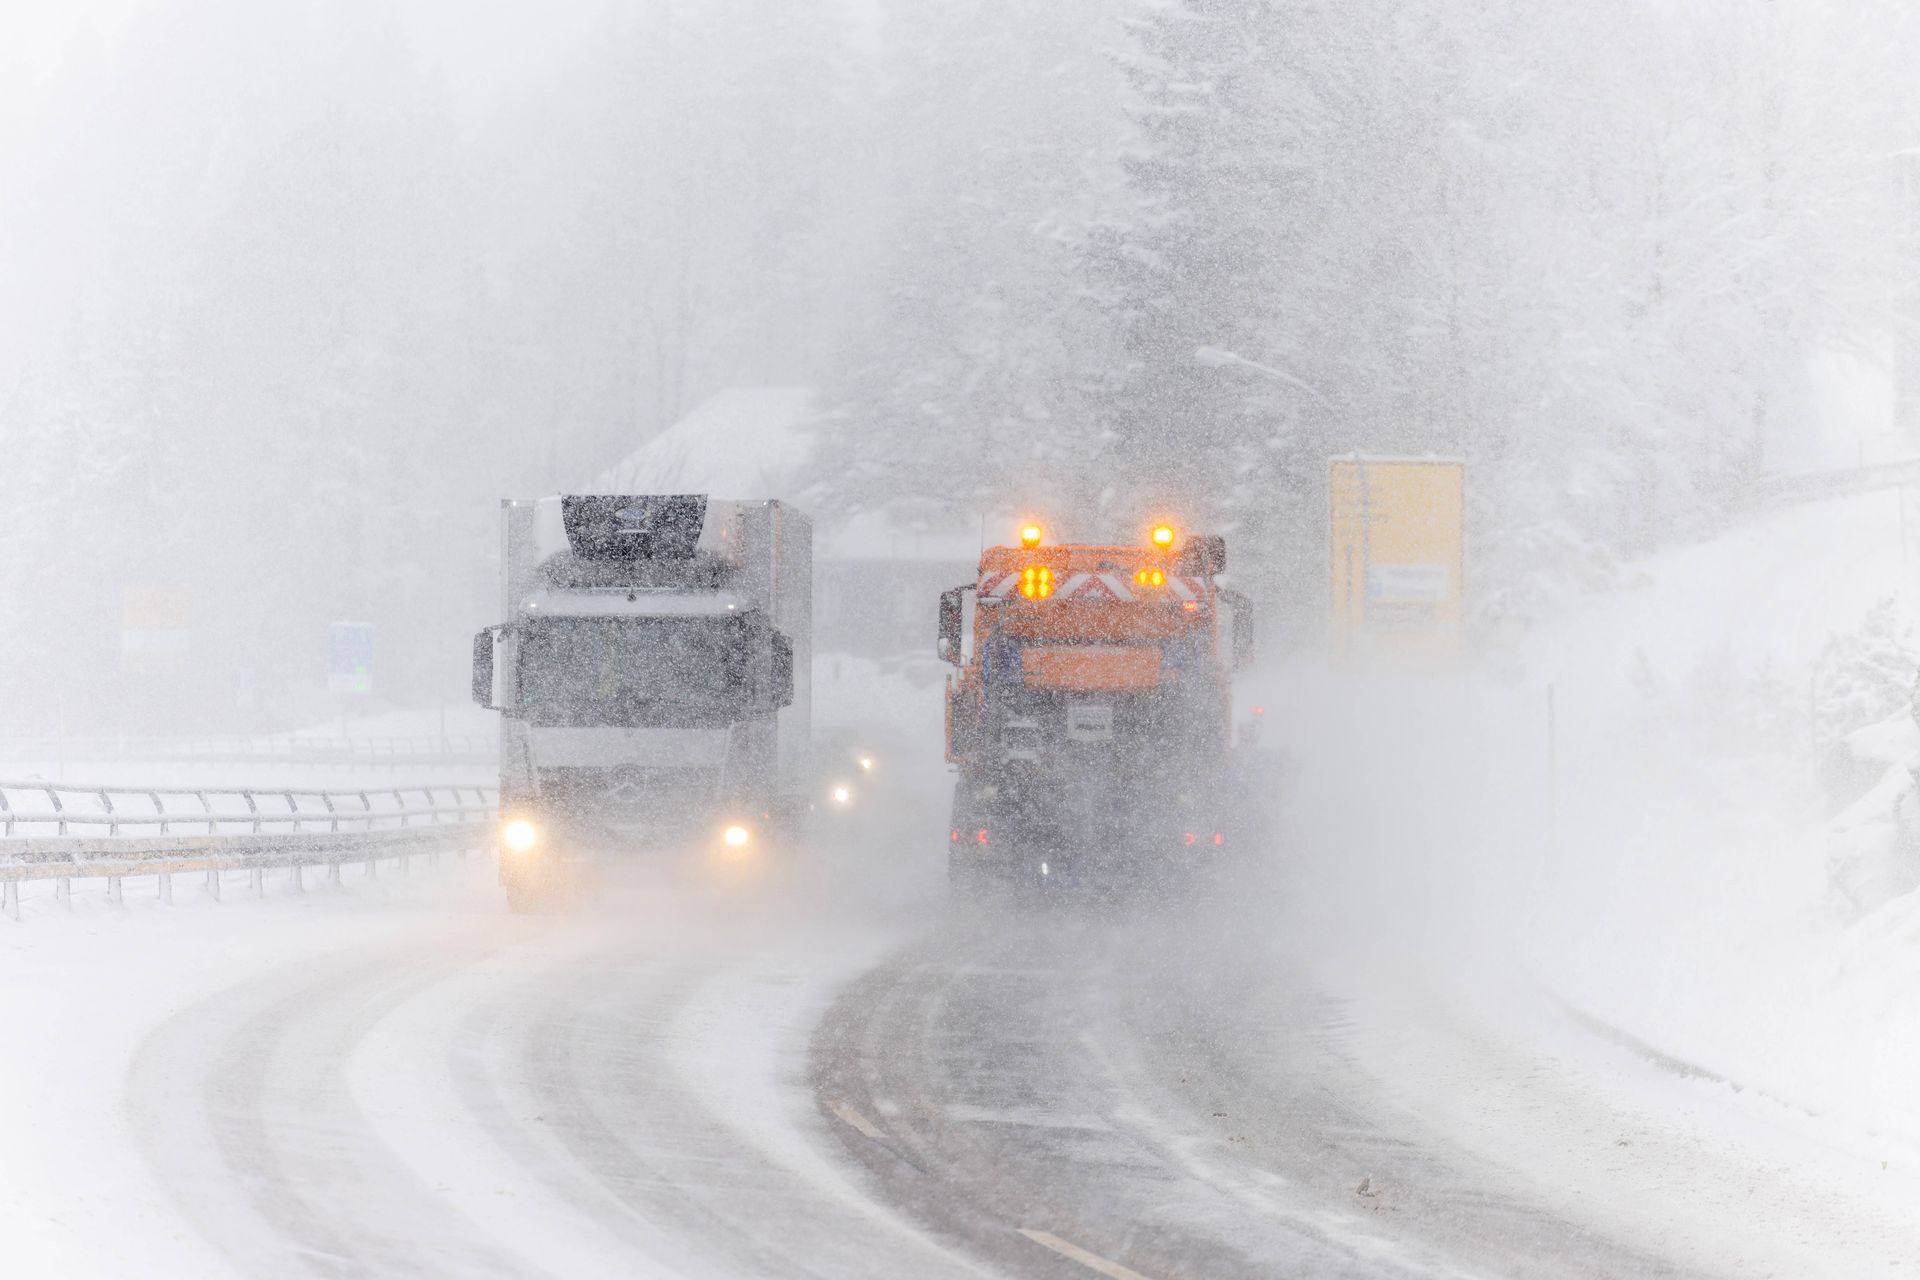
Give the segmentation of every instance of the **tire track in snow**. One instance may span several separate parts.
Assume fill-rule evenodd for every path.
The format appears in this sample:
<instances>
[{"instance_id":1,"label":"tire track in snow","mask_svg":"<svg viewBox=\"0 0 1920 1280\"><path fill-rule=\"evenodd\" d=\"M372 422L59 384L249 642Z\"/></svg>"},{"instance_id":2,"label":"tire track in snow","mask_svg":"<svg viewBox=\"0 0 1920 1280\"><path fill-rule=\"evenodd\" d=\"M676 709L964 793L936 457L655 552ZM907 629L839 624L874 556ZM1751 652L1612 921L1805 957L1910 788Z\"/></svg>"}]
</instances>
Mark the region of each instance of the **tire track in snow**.
<instances>
[{"instance_id":1,"label":"tire track in snow","mask_svg":"<svg viewBox=\"0 0 1920 1280\"><path fill-rule=\"evenodd\" d=\"M428 948L415 947L269 974L191 1008L162 1025L143 1045L130 1070L126 1100L144 1149L189 1220L246 1274L302 1273L330 1277L450 1273L492 1278L526 1274L527 1263L489 1251L486 1231L447 1207L392 1154L359 1110L346 1084L343 1066L370 1029L418 994L491 950L491 943L467 941Z\"/></svg>"},{"instance_id":2,"label":"tire track in snow","mask_svg":"<svg viewBox=\"0 0 1920 1280\"><path fill-rule=\"evenodd\" d=\"M559 1157L526 1165L569 1186L585 1181L626 1220L622 1230L660 1250L667 1241L679 1274L706 1276L955 1276L978 1274L972 1266L931 1245L891 1212L873 1208L820 1157L794 1151L793 1141L832 1150L823 1135L780 1136L788 1121L756 1111L755 1097L791 1093L797 1120L813 1121L803 1089L751 1070L763 1063L729 1019L769 1023L810 1002L809 979L784 972L778 957L670 958L627 946L581 956L557 979L470 1020L454 1050L465 1062L494 1064L485 1077L464 1073L470 1109L499 1115L501 1107L470 1100L488 1090L523 1099L516 1107L537 1117L541 1142ZM754 1077L714 1099L700 1085L717 1061L745 1059ZM767 1007L756 1017L755 992Z\"/></svg>"},{"instance_id":3,"label":"tire track in snow","mask_svg":"<svg viewBox=\"0 0 1920 1280\"><path fill-rule=\"evenodd\" d=\"M961 1277L981 1274L892 1210L869 1202L839 1168L801 1080L807 1029L837 982L860 966L873 944L742 947L723 953L669 934L644 944L600 923L490 923L474 934L335 956L265 973L171 1017L143 1043L127 1082L127 1100L148 1159L190 1223L244 1274L517 1276L534 1274L634 1276Z\"/></svg>"}]
</instances>

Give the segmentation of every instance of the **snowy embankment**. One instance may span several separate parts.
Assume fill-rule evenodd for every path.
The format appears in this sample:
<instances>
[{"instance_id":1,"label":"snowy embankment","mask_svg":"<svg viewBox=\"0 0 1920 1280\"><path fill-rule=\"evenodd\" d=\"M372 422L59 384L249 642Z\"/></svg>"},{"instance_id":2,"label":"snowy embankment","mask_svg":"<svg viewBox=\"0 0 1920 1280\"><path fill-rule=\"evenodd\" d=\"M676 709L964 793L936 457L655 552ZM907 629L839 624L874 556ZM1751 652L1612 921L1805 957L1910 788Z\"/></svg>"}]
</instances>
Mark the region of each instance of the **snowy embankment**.
<instances>
[{"instance_id":1,"label":"snowy embankment","mask_svg":"<svg viewBox=\"0 0 1920 1280\"><path fill-rule=\"evenodd\" d=\"M1274 930L1336 997L1352 1063L1401 1102L1408 1128L1479 1153L1568 1216L1690 1269L1775 1274L1855 1274L1890 1263L1920 1273L1910 1205L1920 1192L1920 1100L1911 1083L1920 1045L1920 865L1903 844L1917 810L1905 766L1920 755L1920 731L1888 717L1912 676L1884 641L1910 606L1898 495L1885 492L1785 511L1723 537L1621 567L1612 589L1583 597L1511 653L1462 680L1349 680L1301 667L1262 692L1293 768ZM1880 663L1877 711L1859 673Z\"/></svg>"},{"instance_id":2,"label":"snowy embankment","mask_svg":"<svg viewBox=\"0 0 1920 1280\"><path fill-rule=\"evenodd\" d=\"M1563 750L1560 862L1532 948L1539 976L1567 1001L1722 1079L1920 1155L1920 1106L1910 1085L1920 1054L1920 1011L1907 996L1920 969L1920 868L1904 855L1901 816L1916 746L1912 725L1897 717L1834 748L1827 739L1863 713L1831 670L1833 638L1850 636L1883 599L1909 618L1913 602L1899 493L1880 493L1798 509L1638 567L1635 586L1592 602L1533 646L1532 672L1569 691L1574 714ZM1903 687L1913 672L1897 669L1889 677Z\"/></svg>"},{"instance_id":3,"label":"snowy embankment","mask_svg":"<svg viewBox=\"0 0 1920 1280\"><path fill-rule=\"evenodd\" d=\"M253 975L285 966L290 972L317 958L354 946L375 947L440 927L450 918L498 915L490 865L470 859L445 863L438 873L368 879L360 866L348 866L341 886L312 885L298 897L279 880L270 881L266 901L226 905L184 886L171 905L130 891L123 907L110 907L101 895L76 891L70 908L39 899L27 902L23 923L0 919L0 970L7 975L14 1051L0 1054L0 1095L13 1101L7 1159L0 1161L0 1223L7 1225L7 1270L16 1275L229 1275L220 1258L182 1225L172 1205L178 1190L159 1181L136 1135L154 1117L135 1114L123 1103L126 1072L145 1038L167 1019Z\"/></svg>"},{"instance_id":4,"label":"snowy embankment","mask_svg":"<svg viewBox=\"0 0 1920 1280\"><path fill-rule=\"evenodd\" d=\"M1920 731L1898 718L1832 746L1861 701L1832 677L1834 637L1852 635L1881 600L1912 616L1898 494L1878 493L1789 510L1715 540L1623 567L1616 589L1579 600L1561 620L1528 638L1500 680L1305 691L1294 700L1303 710L1300 881L1327 918L1320 928L1350 952L1413 955L1421 971L1538 1044L1586 1042L1599 1059L1622 1053L1689 1078L1700 1102L1717 1089L1815 1126L1823 1143L1896 1168L1920 1168L1920 1099L1910 1083L1920 1049L1920 865L1906 845L1916 811L1908 765L1920 762Z\"/></svg>"}]
</instances>

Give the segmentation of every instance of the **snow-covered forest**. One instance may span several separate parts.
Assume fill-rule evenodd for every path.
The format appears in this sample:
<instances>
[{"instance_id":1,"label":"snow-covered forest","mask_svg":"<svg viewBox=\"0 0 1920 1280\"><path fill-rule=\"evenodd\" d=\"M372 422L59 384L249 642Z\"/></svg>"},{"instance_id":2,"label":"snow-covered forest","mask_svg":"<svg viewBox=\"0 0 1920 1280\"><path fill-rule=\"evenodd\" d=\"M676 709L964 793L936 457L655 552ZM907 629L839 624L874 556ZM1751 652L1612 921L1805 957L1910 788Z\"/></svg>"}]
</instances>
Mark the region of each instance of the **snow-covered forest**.
<instances>
[{"instance_id":1,"label":"snow-covered forest","mask_svg":"<svg viewBox=\"0 0 1920 1280\"><path fill-rule=\"evenodd\" d=\"M1809 360L1832 349L1897 366L1912 343L1920 220L1920 19L1896 0L1629 0L1606 6L1514 0L1025 0L561 5L521 42L511 5L329 3L153 5L102 2L68 25L0 37L0 437L11 485L0 515L0 694L14 726L124 729L229 708L239 670L263 691L262 716L292 716L320 677L325 623L354 616L381 624L389 688L416 701L459 696L465 634L492 612L494 499L579 483L726 385L819 385L826 410L815 503L835 511L887 502L1044 510L1058 526L1099 534L1150 507L1235 531L1240 567L1304 605L1318 581L1325 456L1355 450L1465 455L1474 465L1475 584L1482 610L1530 613L1617 554L1711 528L1807 419ZM120 672L119 628L132 584L171 586L192 611L194 662L167 682ZM1234 352L1286 376L1194 358L1202 346Z\"/></svg>"},{"instance_id":2,"label":"snow-covered forest","mask_svg":"<svg viewBox=\"0 0 1920 1280\"><path fill-rule=\"evenodd\" d=\"M1464 455L1475 464L1474 527L1484 605L1536 610L1540 593L1610 555L1711 526L1768 464L1769 443L1807 427L1807 358L1822 347L1876 352L1913 325L1920 206L1914 15L1899 5L1792 3L1611 4L1194 1L1084 5L1080 21L999 26L955 17L937 45L979 58L914 69L893 86L896 118L942 129L932 177L903 185L887 292L840 368L848 471L865 501L901 485L991 503L999 493L1091 521L1154 504L1234 523L1267 568L1309 596L1321 576L1324 459L1350 450ZM1055 67L1013 83L1058 83L1067 115L995 93L990 68L1007 63ZM1195 361L1198 347L1225 348L1292 376L1289 381Z\"/></svg>"}]
</instances>

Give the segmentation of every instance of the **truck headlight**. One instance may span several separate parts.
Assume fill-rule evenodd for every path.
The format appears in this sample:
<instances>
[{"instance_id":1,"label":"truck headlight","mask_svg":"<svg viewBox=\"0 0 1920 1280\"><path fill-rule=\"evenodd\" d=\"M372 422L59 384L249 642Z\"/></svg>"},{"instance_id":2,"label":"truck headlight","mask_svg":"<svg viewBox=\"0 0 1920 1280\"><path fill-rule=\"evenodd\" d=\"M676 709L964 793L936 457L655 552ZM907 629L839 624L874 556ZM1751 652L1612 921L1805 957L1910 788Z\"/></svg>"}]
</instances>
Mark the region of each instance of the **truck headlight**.
<instances>
[{"instance_id":1,"label":"truck headlight","mask_svg":"<svg viewBox=\"0 0 1920 1280\"><path fill-rule=\"evenodd\" d=\"M516 818L505 823L502 829L502 842L510 850L516 853L526 853L538 843L539 833L535 824L525 818Z\"/></svg>"},{"instance_id":2,"label":"truck headlight","mask_svg":"<svg viewBox=\"0 0 1920 1280\"><path fill-rule=\"evenodd\" d=\"M739 824L731 824L724 829L721 836L723 844L730 849L743 849L751 842L751 832L746 826Z\"/></svg>"},{"instance_id":3,"label":"truck headlight","mask_svg":"<svg viewBox=\"0 0 1920 1280\"><path fill-rule=\"evenodd\" d=\"M831 790L830 794L832 802L839 807L849 807L854 796L851 787L845 784L836 784Z\"/></svg>"}]
</instances>

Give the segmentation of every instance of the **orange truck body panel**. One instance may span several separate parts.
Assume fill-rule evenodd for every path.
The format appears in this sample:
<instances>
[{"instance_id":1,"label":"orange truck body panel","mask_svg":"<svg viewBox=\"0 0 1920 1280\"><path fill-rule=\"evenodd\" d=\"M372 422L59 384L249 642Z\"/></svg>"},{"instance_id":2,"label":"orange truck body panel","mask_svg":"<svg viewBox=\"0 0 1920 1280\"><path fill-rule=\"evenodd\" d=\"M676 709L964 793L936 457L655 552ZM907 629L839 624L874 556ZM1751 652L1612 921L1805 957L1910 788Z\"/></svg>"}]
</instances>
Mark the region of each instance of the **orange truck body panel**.
<instances>
[{"instance_id":1,"label":"orange truck body panel","mask_svg":"<svg viewBox=\"0 0 1920 1280\"><path fill-rule=\"evenodd\" d=\"M1162 653L1157 647L1034 646L1024 651L1024 681L1028 686L1077 691L1147 690L1161 683Z\"/></svg>"},{"instance_id":2,"label":"orange truck body panel","mask_svg":"<svg viewBox=\"0 0 1920 1280\"><path fill-rule=\"evenodd\" d=\"M1201 579L1205 587L1196 601L1182 598L1171 585L1182 559L1177 551L1141 545L1065 545L1029 548L1000 546L982 552L978 581L1045 568L1052 589L1045 598L1025 598L1016 591L1003 599L976 603L970 658L950 681L946 709L946 758L964 764L978 740L979 718L985 704L984 652L995 635L1018 643L1022 684L1035 691L1140 693L1202 677L1200 670L1176 671L1164 660L1169 642L1183 639L1207 672L1223 672L1214 585L1209 573L1188 569L1186 580ZM1111 574L1126 584L1133 599L1061 598L1056 593L1077 574ZM1229 693L1223 678L1219 692L1221 726L1225 732ZM1161 574L1161 584L1140 581L1141 572Z\"/></svg>"}]
</instances>

